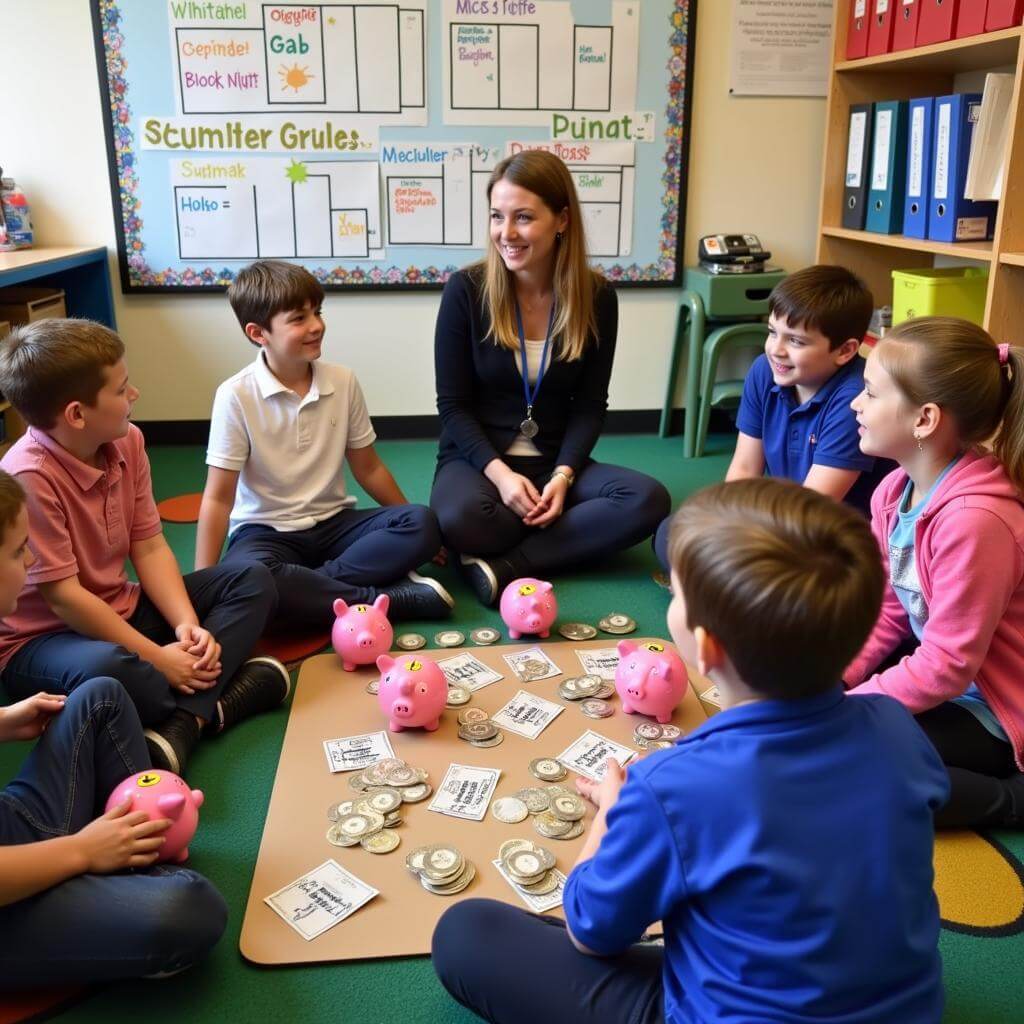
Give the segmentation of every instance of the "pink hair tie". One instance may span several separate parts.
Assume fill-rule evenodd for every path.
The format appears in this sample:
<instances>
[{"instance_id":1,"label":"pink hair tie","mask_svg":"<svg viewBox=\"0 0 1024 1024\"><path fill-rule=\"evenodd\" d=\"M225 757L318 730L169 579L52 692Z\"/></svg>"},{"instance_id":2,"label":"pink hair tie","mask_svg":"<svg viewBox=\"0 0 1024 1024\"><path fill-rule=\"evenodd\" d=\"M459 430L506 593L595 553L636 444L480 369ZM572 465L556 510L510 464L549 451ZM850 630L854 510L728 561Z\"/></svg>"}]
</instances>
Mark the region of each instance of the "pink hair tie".
<instances>
[{"instance_id":1,"label":"pink hair tie","mask_svg":"<svg viewBox=\"0 0 1024 1024\"><path fill-rule=\"evenodd\" d=\"M998 356L1000 365L1006 365L1008 361L1010 347L1008 343L1003 343L998 345Z\"/></svg>"}]
</instances>

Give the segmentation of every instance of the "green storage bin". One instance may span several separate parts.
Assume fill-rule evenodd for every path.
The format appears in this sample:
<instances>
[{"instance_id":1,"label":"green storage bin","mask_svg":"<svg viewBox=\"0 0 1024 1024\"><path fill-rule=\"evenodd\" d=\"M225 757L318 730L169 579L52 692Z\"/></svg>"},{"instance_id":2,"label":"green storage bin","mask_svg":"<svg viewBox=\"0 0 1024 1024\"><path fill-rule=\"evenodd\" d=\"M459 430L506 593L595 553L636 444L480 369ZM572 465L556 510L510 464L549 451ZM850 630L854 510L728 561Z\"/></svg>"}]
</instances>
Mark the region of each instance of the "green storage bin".
<instances>
[{"instance_id":1,"label":"green storage bin","mask_svg":"<svg viewBox=\"0 0 1024 1024\"><path fill-rule=\"evenodd\" d=\"M926 316L950 316L962 318L979 325L983 324L989 269L980 267L892 270L893 286L892 321L894 326L908 319Z\"/></svg>"},{"instance_id":2,"label":"green storage bin","mask_svg":"<svg viewBox=\"0 0 1024 1024\"><path fill-rule=\"evenodd\" d=\"M713 274L699 267L686 267L684 275L684 288L697 294L702 301L706 317L711 320L768 316L767 300L773 288L787 276L785 271L781 269L749 274Z\"/></svg>"}]
</instances>

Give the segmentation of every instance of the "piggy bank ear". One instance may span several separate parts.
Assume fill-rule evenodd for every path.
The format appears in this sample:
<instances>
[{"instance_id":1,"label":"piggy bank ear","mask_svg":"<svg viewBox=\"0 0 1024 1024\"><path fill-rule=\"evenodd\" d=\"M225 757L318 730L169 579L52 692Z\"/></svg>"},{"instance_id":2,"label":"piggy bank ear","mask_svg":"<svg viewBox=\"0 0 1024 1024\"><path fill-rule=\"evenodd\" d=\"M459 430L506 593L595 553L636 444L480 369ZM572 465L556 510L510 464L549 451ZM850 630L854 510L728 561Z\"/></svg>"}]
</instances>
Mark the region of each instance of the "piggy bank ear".
<instances>
[{"instance_id":1,"label":"piggy bank ear","mask_svg":"<svg viewBox=\"0 0 1024 1024\"><path fill-rule=\"evenodd\" d=\"M554 586L549 582L541 582L539 585L540 592L546 594L552 592Z\"/></svg>"},{"instance_id":2,"label":"piggy bank ear","mask_svg":"<svg viewBox=\"0 0 1024 1024\"><path fill-rule=\"evenodd\" d=\"M196 808L202 806L205 798L203 792L197 789L193 789L191 792L192 799Z\"/></svg>"},{"instance_id":3,"label":"piggy bank ear","mask_svg":"<svg viewBox=\"0 0 1024 1024\"><path fill-rule=\"evenodd\" d=\"M617 644L617 649L619 653L620 657L627 657L638 649L637 645L634 641L626 640L620 640Z\"/></svg>"},{"instance_id":4,"label":"piggy bank ear","mask_svg":"<svg viewBox=\"0 0 1024 1024\"><path fill-rule=\"evenodd\" d=\"M349 607L345 601L339 598L334 601L332 607L335 615L338 617L345 615L348 611Z\"/></svg>"},{"instance_id":5,"label":"piggy bank ear","mask_svg":"<svg viewBox=\"0 0 1024 1024\"><path fill-rule=\"evenodd\" d=\"M373 601L373 607L385 615L387 614L391 600L387 594L381 594Z\"/></svg>"},{"instance_id":6,"label":"piggy bank ear","mask_svg":"<svg viewBox=\"0 0 1024 1024\"><path fill-rule=\"evenodd\" d=\"M383 673L388 672L396 663L392 657L386 654L380 654L376 660L376 664L379 670Z\"/></svg>"}]
</instances>

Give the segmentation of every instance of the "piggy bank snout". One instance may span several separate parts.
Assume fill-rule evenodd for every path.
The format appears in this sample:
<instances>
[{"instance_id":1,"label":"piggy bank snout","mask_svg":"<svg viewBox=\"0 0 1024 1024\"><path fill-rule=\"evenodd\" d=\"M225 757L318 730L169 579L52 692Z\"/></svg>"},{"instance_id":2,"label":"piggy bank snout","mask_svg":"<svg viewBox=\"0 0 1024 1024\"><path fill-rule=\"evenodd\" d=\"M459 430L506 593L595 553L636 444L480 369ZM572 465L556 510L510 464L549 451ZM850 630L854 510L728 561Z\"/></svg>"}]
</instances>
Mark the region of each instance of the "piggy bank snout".
<instances>
[{"instance_id":1,"label":"piggy bank snout","mask_svg":"<svg viewBox=\"0 0 1024 1024\"><path fill-rule=\"evenodd\" d=\"M405 699L399 698L392 703L391 714L396 717L407 717L411 715L413 708L412 701Z\"/></svg>"}]
</instances>

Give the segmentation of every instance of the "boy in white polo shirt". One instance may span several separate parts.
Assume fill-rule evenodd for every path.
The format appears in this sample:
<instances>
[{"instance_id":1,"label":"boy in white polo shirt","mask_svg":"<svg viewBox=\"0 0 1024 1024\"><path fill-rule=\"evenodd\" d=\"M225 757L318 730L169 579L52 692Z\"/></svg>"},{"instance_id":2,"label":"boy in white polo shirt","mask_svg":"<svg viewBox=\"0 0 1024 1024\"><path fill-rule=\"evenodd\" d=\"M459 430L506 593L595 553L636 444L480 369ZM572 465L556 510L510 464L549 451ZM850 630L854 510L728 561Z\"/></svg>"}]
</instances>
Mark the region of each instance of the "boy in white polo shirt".
<instances>
[{"instance_id":1,"label":"boy in white polo shirt","mask_svg":"<svg viewBox=\"0 0 1024 1024\"><path fill-rule=\"evenodd\" d=\"M325 291L304 267L267 259L240 270L227 296L247 338L261 349L255 361L219 386L215 395L207 456L208 476L200 510L195 562L197 569L218 563L225 536L230 533L225 562L259 561L271 569L279 592L278 614L312 628L328 627L334 621L333 602L370 603L381 593L390 597L389 618L435 619L448 615L454 602L439 582L412 571L441 551L440 531L434 513L423 505L411 505L374 449L375 435L357 378L347 367L319 362L325 329L321 309ZM382 507L356 510L355 498L346 494L343 465L346 460L356 481Z\"/></svg>"}]
</instances>

